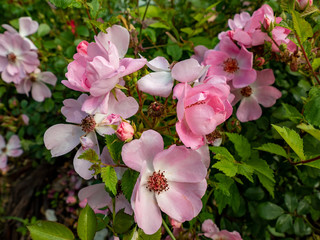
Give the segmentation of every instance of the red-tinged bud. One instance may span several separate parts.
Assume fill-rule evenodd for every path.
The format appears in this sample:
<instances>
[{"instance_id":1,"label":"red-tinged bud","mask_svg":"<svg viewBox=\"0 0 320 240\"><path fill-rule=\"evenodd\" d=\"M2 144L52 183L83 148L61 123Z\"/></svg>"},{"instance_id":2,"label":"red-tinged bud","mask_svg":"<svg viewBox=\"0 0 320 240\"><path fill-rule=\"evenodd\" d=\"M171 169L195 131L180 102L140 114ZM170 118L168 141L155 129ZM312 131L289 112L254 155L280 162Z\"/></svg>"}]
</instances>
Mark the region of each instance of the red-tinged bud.
<instances>
[{"instance_id":1,"label":"red-tinged bud","mask_svg":"<svg viewBox=\"0 0 320 240\"><path fill-rule=\"evenodd\" d=\"M78 45L77 48L77 52L81 55L87 55L87 48L89 44L88 42L84 40L85 41L81 41Z\"/></svg>"},{"instance_id":2,"label":"red-tinged bud","mask_svg":"<svg viewBox=\"0 0 320 240\"><path fill-rule=\"evenodd\" d=\"M256 66L258 66L259 67L264 65L265 63L265 59L262 57L258 57L256 60Z\"/></svg>"},{"instance_id":3,"label":"red-tinged bud","mask_svg":"<svg viewBox=\"0 0 320 240\"><path fill-rule=\"evenodd\" d=\"M118 127L116 131L116 134L118 138L122 141L128 141L132 139L134 134L134 130L132 126L127 122L122 122Z\"/></svg>"},{"instance_id":4,"label":"red-tinged bud","mask_svg":"<svg viewBox=\"0 0 320 240\"><path fill-rule=\"evenodd\" d=\"M175 220L169 217L170 224L171 224L173 228L181 228L182 223Z\"/></svg>"},{"instance_id":5,"label":"red-tinged bud","mask_svg":"<svg viewBox=\"0 0 320 240\"><path fill-rule=\"evenodd\" d=\"M313 0L296 0L296 5L297 9L301 10L301 11L305 10L307 6L312 6L313 4Z\"/></svg>"}]
</instances>

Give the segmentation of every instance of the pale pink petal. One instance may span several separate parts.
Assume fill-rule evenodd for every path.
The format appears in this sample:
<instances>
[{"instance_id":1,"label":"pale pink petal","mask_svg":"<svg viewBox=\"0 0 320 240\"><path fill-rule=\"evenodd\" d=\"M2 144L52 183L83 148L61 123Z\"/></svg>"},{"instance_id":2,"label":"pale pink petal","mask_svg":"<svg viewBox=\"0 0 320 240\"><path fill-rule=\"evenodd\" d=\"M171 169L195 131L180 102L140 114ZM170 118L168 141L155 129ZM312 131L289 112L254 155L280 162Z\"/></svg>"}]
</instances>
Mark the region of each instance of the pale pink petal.
<instances>
[{"instance_id":1,"label":"pale pink petal","mask_svg":"<svg viewBox=\"0 0 320 240\"><path fill-rule=\"evenodd\" d=\"M204 67L200 65L199 64L197 60L193 59L188 59L180 62L176 63L172 69L171 73L173 78L181 82L191 82L196 80L205 73L203 71L204 69Z\"/></svg>"},{"instance_id":2,"label":"pale pink petal","mask_svg":"<svg viewBox=\"0 0 320 240\"><path fill-rule=\"evenodd\" d=\"M118 75L114 75L116 76L103 80L100 80L94 83L95 84L91 87L90 92L93 95L91 96L97 97L108 94L119 82L119 77Z\"/></svg>"},{"instance_id":3,"label":"pale pink petal","mask_svg":"<svg viewBox=\"0 0 320 240\"><path fill-rule=\"evenodd\" d=\"M242 46L238 56L237 55L236 59L238 63L238 67L241 69L252 70L253 62L253 53L248 51L244 46Z\"/></svg>"},{"instance_id":4,"label":"pale pink petal","mask_svg":"<svg viewBox=\"0 0 320 240\"><path fill-rule=\"evenodd\" d=\"M252 35L252 46L254 46L263 45L265 40L267 40L267 36L268 37L266 33L265 33L260 30L256 30Z\"/></svg>"},{"instance_id":5,"label":"pale pink petal","mask_svg":"<svg viewBox=\"0 0 320 240\"><path fill-rule=\"evenodd\" d=\"M122 77L130 74L137 71L143 67L147 62L147 60L143 58L137 59L128 58L124 58L120 60L120 67L124 67L125 68L123 72L121 72L120 77Z\"/></svg>"},{"instance_id":6,"label":"pale pink petal","mask_svg":"<svg viewBox=\"0 0 320 240\"><path fill-rule=\"evenodd\" d=\"M82 119L84 119L88 114L85 112L81 110L81 108L84 102L88 99L88 95L86 94L81 94L77 100L73 99L67 99L63 101L64 106L61 109L61 113L66 117L66 121L72 123L81 124Z\"/></svg>"},{"instance_id":7,"label":"pale pink petal","mask_svg":"<svg viewBox=\"0 0 320 240\"><path fill-rule=\"evenodd\" d=\"M251 84L257 79L257 74L255 70L254 69L248 70L243 69L239 69L234 75L234 79L232 81L233 86L236 88L242 88Z\"/></svg>"},{"instance_id":8,"label":"pale pink petal","mask_svg":"<svg viewBox=\"0 0 320 240\"><path fill-rule=\"evenodd\" d=\"M108 92L108 94L97 97L89 96L84 102L82 106L81 110L89 114L101 113L107 113L108 111L108 106L109 98L110 94Z\"/></svg>"},{"instance_id":9,"label":"pale pink petal","mask_svg":"<svg viewBox=\"0 0 320 240\"><path fill-rule=\"evenodd\" d=\"M240 104L237 110L237 112L236 114L239 121L244 122L255 120L256 120L261 117L262 113L262 110L257 101L253 96L251 96L242 99Z\"/></svg>"},{"instance_id":10,"label":"pale pink petal","mask_svg":"<svg viewBox=\"0 0 320 240\"><path fill-rule=\"evenodd\" d=\"M2 24L1 26L9 32L12 33L18 33L16 29L11 26L7 24Z\"/></svg>"},{"instance_id":11,"label":"pale pink petal","mask_svg":"<svg viewBox=\"0 0 320 240\"><path fill-rule=\"evenodd\" d=\"M7 155L3 153L1 154L0 155L0 168L1 170L6 168L7 166L7 162L8 158L7 160Z\"/></svg>"},{"instance_id":12,"label":"pale pink petal","mask_svg":"<svg viewBox=\"0 0 320 240\"><path fill-rule=\"evenodd\" d=\"M16 135L12 135L10 138L6 147L7 147L7 150L9 150L21 148L21 145L19 137Z\"/></svg>"},{"instance_id":13,"label":"pale pink petal","mask_svg":"<svg viewBox=\"0 0 320 240\"><path fill-rule=\"evenodd\" d=\"M203 233L209 233L210 235L219 233L219 229L216 224L215 225L211 219L208 219L204 221L201 228ZM204 235L207 237L209 237L206 234Z\"/></svg>"},{"instance_id":14,"label":"pale pink petal","mask_svg":"<svg viewBox=\"0 0 320 240\"><path fill-rule=\"evenodd\" d=\"M132 207L131 206L129 202L125 197L124 194L120 193L120 194L116 196L115 201L115 211L117 212L121 210L122 209L124 209L124 212L127 214L132 215L133 213ZM111 211L112 213L112 208L109 207L109 208Z\"/></svg>"},{"instance_id":15,"label":"pale pink petal","mask_svg":"<svg viewBox=\"0 0 320 240\"><path fill-rule=\"evenodd\" d=\"M55 86L57 81L57 77L51 72L42 72L38 74L38 78L39 80L51 85Z\"/></svg>"},{"instance_id":16,"label":"pale pink petal","mask_svg":"<svg viewBox=\"0 0 320 240\"><path fill-rule=\"evenodd\" d=\"M122 158L125 164L129 167L135 170L140 172L142 165L144 161L152 162L156 154L162 151L164 147L163 139L159 133L153 130L148 130L143 132L140 138L132 141L124 145L121 152Z\"/></svg>"},{"instance_id":17,"label":"pale pink petal","mask_svg":"<svg viewBox=\"0 0 320 240\"><path fill-rule=\"evenodd\" d=\"M274 87L270 86L260 86L262 87L255 88L253 93L259 104L263 105L265 107L269 107L273 106L276 102L276 100L280 98L282 94L281 93L279 90Z\"/></svg>"},{"instance_id":18,"label":"pale pink petal","mask_svg":"<svg viewBox=\"0 0 320 240\"><path fill-rule=\"evenodd\" d=\"M108 105L108 114L115 114L119 115L123 118L126 119L136 114L139 108L139 105L135 99L136 98L131 97L127 97L121 90L117 89L115 90L116 94L116 99L113 94L110 95Z\"/></svg>"},{"instance_id":19,"label":"pale pink petal","mask_svg":"<svg viewBox=\"0 0 320 240\"><path fill-rule=\"evenodd\" d=\"M208 145L207 144L203 146L196 150L201 156L201 159L206 168L208 168L210 164L210 154Z\"/></svg>"},{"instance_id":20,"label":"pale pink petal","mask_svg":"<svg viewBox=\"0 0 320 240\"><path fill-rule=\"evenodd\" d=\"M235 31L233 35L233 39L245 45L249 45L249 47L252 43L252 39L250 35L246 32L242 30L239 30Z\"/></svg>"},{"instance_id":21,"label":"pale pink petal","mask_svg":"<svg viewBox=\"0 0 320 240\"><path fill-rule=\"evenodd\" d=\"M168 61L163 57L159 56L146 63L148 67L152 70L157 72L160 71L170 71L170 65Z\"/></svg>"},{"instance_id":22,"label":"pale pink petal","mask_svg":"<svg viewBox=\"0 0 320 240\"><path fill-rule=\"evenodd\" d=\"M23 17L19 18L19 32L22 37L28 36L36 32L39 26L38 22L34 21L29 17Z\"/></svg>"},{"instance_id":23,"label":"pale pink petal","mask_svg":"<svg viewBox=\"0 0 320 240\"><path fill-rule=\"evenodd\" d=\"M239 54L240 50L236 44L229 38L224 38L220 40L219 47L220 51L221 51L227 54L231 57L234 58Z\"/></svg>"},{"instance_id":24,"label":"pale pink petal","mask_svg":"<svg viewBox=\"0 0 320 240\"><path fill-rule=\"evenodd\" d=\"M139 90L150 94L154 96L168 97L172 91L173 83L173 79L170 72L155 72L147 75L143 77L137 82Z\"/></svg>"},{"instance_id":25,"label":"pale pink petal","mask_svg":"<svg viewBox=\"0 0 320 240\"><path fill-rule=\"evenodd\" d=\"M86 199L90 207L95 210L107 206L112 200L108 193L105 190L105 184L103 183L99 183L101 184L97 184L86 187L80 190L78 194L79 200L82 201Z\"/></svg>"},{"instance_id":26,"label":"pale pink petal","mask_svg":"<svg viewBox=\"0 0 320 240\"><path fill-rule=\"evenodd\" d=\"M28 73L30 73L34 71L40 64L37 53L34 51L27 51L29 52L24 52L20 57L25 71Z\"/></svg>"},{"instance_id":27,"label":"pale pink petal","mask_svg":"<svg viewBox=\"0 0 320 240\"><path fill-rule=\"evenodd\" d=\"M137 223L139 228L142 228L145 233L149 235L153 234L158 231L161 226L162 222L162 218L161 213L156 200L154 192L150 192L145 186L140 185L140 181L137 181L134 191L133 198L131 198L131 202L134 207L135 219Z\"/></svg>"},{"instance_id":28,"label":"pale pink petal","mask_svg":"<svg viewBox=\"0 0 320 240\"><path fill-rule=\"evenodd\" d=\"M271 85L275 82L275 77L272 69L265 69L261 71L256 71L257 73L257 79L252 86L255 87Z\"/></svg>"},{"instance_id":29,"label":"pale pink petal","mask_svg":"<svg viewBox=\"0 0 320 240\"><path fill-rule=\"evenodd\" d=\"M160 171L165 170L164 174L168 181L182 182L195 183L203 180L207 174L207 170L202 161L202 157L198 152L194 150L188 149L184 146L180 146L172 145L170 148L162 151L155 156L153 163L154 168L156 172L160 170Z\"/></svg>"},{"instance_id":30,"label":"pale pink petal","mask_svg":"<svg viewBox=\"0 0 320 240\"><path fill-rule=\"evenodd\" d=\"M205 55L206 51L208 51L208 48L202 45L198 45L200 46L196 46L194 49L195 55L193 55L190 57L198 61L200 65L202 63Z\"/></svg>"},{"instance_id":31,"label":"pale pink petal","mask_svg":"<svg viewBox=\"0 0 320 240\"><path fill-rule=\"evenodd\" d=\"M193 149L197 149L203 145L205 144L204 136L200 135L197 135L192 132L185 121L185 119L183 119L183 120L176 123L176 130L178 134L180 139L186 147L189 147Z\"/></svg>"},{"instance_id":32,"label":"pale pink petal","mask_svg":"<svg viewBox=\"0 0 320 240\"><path fill-rule=\"evenodd\" d=\"M117 69L109 62L103 57L99 56L95 56L92 62L88 62L86 69L86 75L88 80L91 84L91 85L99 81L104 80L110 79L118 74Z\"/></svg>"},{"instance_id":33,"label":"pale pink petal","mask_svg":"<svg viewBox=\"0 0 320 240\"><path fill-rule=\"evenodd\" d=\"M107 164L113 165L115 164L113 160L110 155L108 148L105 146L103 149L101 156L101 162ZM117 176L117 177L120 181L124 173L127 169L128 168L122 167L117 167L113 168L115 169Z\"/></svg>"},{"instance_id":34,"label":"pale pink petal","mask_svg":"<svg viewBox=\"0 0 320 240\"><path fill-rule=\"evenodd\" d=\"M50 98L51 96L51 92L50 90L44 83L40 82L34 82L32 85L32 90L31 92L33 99L39 102L43 102L45 98Z\"/></svg>"},{"instance_id":35,"label":"pale pink petal","mask_svg":"<svg viewBox=\"0 0 320 240\"><path fill-rule=\"evenodd\" d=\"M10 150L7 150L7 156L14 157L19 157L23 152L23 150L19 149L14 149Z\"/></svg>"},{"instance_id":36,"label":"pale pink petal","mask_svg":"<svg viewBox=\"0 0 320 240\"><path fill-rule=\"evenodd\" d=\"M5 66L6 68L8 64L8 60L7 57L1 56L0 57L0 72L2 72L5 68Z\"/></svg>"},{"instance_id":37,"label":"pale pink petal","mask_svg":"<svg viewBox=\"0 0 320 240\"><path fill-rule=\"evenodd\" d=\"M85 134L81 129L81 127L79 126L67 124L58 124L53 126L48 129L47 130L44 135L44 143L47 149L52 151L51 152L52 157L55 157L63 155L69 152L74 148L80 143L80 137Z\"/></svg>"},{"instance_id":38,"label":"pale pink petal","mask_svg":"<svg viewBox=\"0 0 320 240\"><path fill-rule=\"evenodd\" d=\"M81 147L80 147L77 152L73 160L73 163L75 171L83 178L86 180L88 180L92 178L93 176L94 170L89 170L89 169L92 165L92 163L90 161L82 159L79 159L79 156L86 151ZM92 149L99 155L100 152L99 147L99 146L96 134L93 132L91 132L86 135L87 139L88 138L92 141L93 145Z\"/></svg>"},{"instance_id":39,"label":"pale pink petal","mask_svg":"<svg viewBox=\"0 0 320 240\"><path fill-rule=\"evenodd\" d=\"M220 114L216 113L212 107L208 105L197 105L187 108L186 107L185 114L186 120L191 131L198 135L206 135L214 131L216 127L220 124L225 120L225 116Z\"/></svg>"}]
</instances>

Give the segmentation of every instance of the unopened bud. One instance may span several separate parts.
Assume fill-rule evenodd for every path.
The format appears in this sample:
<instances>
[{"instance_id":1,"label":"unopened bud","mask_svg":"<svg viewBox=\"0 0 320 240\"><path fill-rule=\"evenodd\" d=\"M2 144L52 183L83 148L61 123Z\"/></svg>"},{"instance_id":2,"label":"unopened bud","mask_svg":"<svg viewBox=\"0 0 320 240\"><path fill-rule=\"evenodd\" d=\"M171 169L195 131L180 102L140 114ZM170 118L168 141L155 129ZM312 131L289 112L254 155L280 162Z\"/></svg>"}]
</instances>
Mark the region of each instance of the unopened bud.
<instances>
[{"instance_id":1,"label":"unopened bud","mask_svg":"<svg viewBox=\"0 0 320 240\"><path fill-rule=\"evenodd\" d=\"M256 60L256 66L258 66L259 67L264 65L265 63L265 59L262 57L258 57Z\"/></svg>"},{"instance_id":2,"label":"unopened bud","mask_svg":"<svg viewBox=\"0 0 320 240\"><path fill-rule=\"evenodd\" d=\"M301 11L305 10L307 6L312 6L313 4L313 0L296 0L296 5L297 9L301 10Z\"/></svg>"},{"instance_id":3,"label":"unopened bud","mask_svg":"<svg viewBox=\"0 0 320 240\"><path fill-rule=\"evenodd\" d=\"M153 102L153 104L152 102L148 108L148 115L154 117L159 117L163 114L165 109L163 104L162 104L158 102Z\"/></svg>"},{"instance_id":4,"label":"unopened bud","mask_svg":"<svg viewBox=\"0 0 320 240\"><path fill-rule=\"evenodd\" d=\"M132 126L127 122L123 121L118 127L115 133L116 133L117 137L122 141L129 141L133 138L134 132L134 130Z\"/></svg>"},{"instance_id":5,"label":"unopened bud","mask_svg":"<svg viewBox=\"0 0 320 240\"><path fill-rule=\"evenodd\" d=\"M87 48L89 44L88 42L84 40L85 41L81 41L78 45L77 48L77 52L81 55L86 56L87 54Z\"/></svg>"}]
</instances>

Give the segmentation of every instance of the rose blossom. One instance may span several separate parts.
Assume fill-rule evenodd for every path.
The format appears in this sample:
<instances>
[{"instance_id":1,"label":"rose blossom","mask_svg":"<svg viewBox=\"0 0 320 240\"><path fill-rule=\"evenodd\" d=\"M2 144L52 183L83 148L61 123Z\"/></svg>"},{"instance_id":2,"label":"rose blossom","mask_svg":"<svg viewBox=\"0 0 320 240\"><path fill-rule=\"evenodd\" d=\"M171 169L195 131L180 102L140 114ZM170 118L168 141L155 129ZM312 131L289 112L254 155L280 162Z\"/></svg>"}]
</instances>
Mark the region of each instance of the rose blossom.
<instances>
[{"instance_id":1,"label":"rose blossom","mask_svg":"<svg viewBox=\"0 0 320 240\"><path fill-rule=\"evenodd\" d=\"M7 166L7 163L8 157L19 157L23 152L23 150L21 148L21 146L19 138L17 135L12 135L9 140L7 144L6 144L2 135L0 135L0 168L1 170L5 170Z\"/></svg>"},{"instance_id":2,"label":"rose blossom","mask_svg":"<svg viewBox=\"0 0 320 240\"><path fill-rule=\"evenodd\" d=\"M142 133L141 138L130 142L124 145L122 149L122 159L127 166L141 173L135 185L131 199L131 204L135 214L135 219L139 227L147 234L153 234L159 229L162 223L161 210L166 213L169 217L179 222L188 221L198 215L201 210L202 206L201 198L205 193L207 185L205 178L207 171L202 161L202 156L196 151L188 149L184 146L179 146L173 145L163 151L164 143L161 135L153 130L149 130Z\"/></svg>"},{"instance_id":3,"label":"rose blossom","mask_svg":"<svg viewBox=\"0 0 320 240\"><path fill-rule=\"evenodd\" d=\"M231 232L224 230L220 231L218 227L213 222L211 219L208 219L204 221L202 225L202 231L204 232L204 236L205 236L214 240L242 240L242 239L239 233L235 231Z\"/></svg>"},{"instance_id":4,"label":"rose blossom","mask_svg":"<svg viewBox=\"0 0 320 240\"><path fill-rule=\"evenodd\" d=\"M232 102L233 107L237 102L241 101L236 113L237 117L241 122L245 122L249 121L256 120L262 116L262 110L259 104L263 105L265 107L270 107L275 104L276 100L281 97L281 92L274 87L269 86L275 82L275 78L272 69L265 69L261 71L257 71L257 80L253 83L243 88L236 89L232 88L231 92L235 95L235 99Z\"/></svg>"}]
</instances>

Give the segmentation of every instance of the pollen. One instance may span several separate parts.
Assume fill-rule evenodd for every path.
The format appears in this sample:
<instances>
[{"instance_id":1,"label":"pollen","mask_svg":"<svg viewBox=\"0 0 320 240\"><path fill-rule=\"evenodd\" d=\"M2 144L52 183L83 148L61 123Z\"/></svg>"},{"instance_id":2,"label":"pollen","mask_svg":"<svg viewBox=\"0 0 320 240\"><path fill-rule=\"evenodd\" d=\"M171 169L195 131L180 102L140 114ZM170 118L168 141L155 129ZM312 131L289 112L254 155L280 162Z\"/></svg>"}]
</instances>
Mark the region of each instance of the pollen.
<instances>
[{"instance_id":1,"label":"pollen","mask_svg":"<svg viewBox=\"0 0 320 240\"><path fill-rule=\"evenodd\" d=\"M151 192L152 191L158 194L159 194L163 191L167 191L169 188L167 181L167 180L164 175L164 170L162 173L160 170L157 172L154 171L152 175L150 176L149 176L146 188Z\"/></svg>"},{"instance_id":2,"label":"pollen","mask_svg":"<svg viewBox=\"0 0 320 240\"><path fill-rule=\"evenodd\" d=\"M241 91L242 96L247 97L251 96L252 92L252 88L249 86L242 88Z\"/></svg>"},{"instance_id":3,"label":"pollen","mask_svg":"<svg viewBox=\"0 0 320 240\"><path fill-rule=\"evenodd\" d=\"M87 133L94 131L96 124L96 123L93 116L91 115L86 116L84 119L82 119L81 123L80 127L81 125L82 131L83 131Z\"/></svg>"},{"instance_id":4,"label":"pollen","mask_svg":"<svg viewBox=\"0 0 320 240\"><path fill-rule=\"evenodd\" d=\"M16 56L14 53L9 53L7 56L8 61L12 63L15 63L17 57Z\"/></svg>"},{"instance_id":5,"label":"pollen","mask_svg":"<svg viewBox=\"0 0 320 240\"><path fill-rule=\"evenodd\" d=\"M228 59L224 61L224 71L229 73L233 73L237 71L239 69L237 60L232 58L228 58Z\"/></svg>"}]
</instances>

